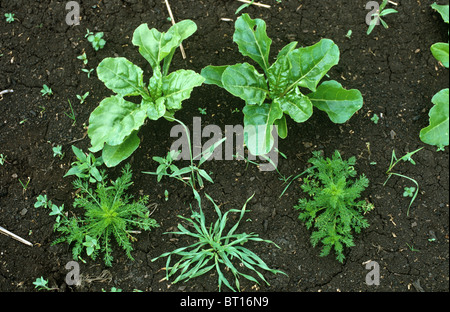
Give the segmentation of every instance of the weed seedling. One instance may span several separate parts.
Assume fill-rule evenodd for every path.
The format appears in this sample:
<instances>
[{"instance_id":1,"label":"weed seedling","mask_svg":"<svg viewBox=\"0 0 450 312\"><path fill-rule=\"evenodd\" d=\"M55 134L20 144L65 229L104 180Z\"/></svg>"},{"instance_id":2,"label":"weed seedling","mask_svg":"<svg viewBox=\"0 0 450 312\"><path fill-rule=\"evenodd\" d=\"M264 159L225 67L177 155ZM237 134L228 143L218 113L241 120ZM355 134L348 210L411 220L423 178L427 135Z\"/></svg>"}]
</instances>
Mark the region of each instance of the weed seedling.
<instances>
[{"instance_id":1,"label":"weed seedling","mask_svg":"<svg viewBox=\"0 0 450 312\"><path fill-rule=\"evenodd\" d=\"M31 179L29 176L28 179L26 183L24 183L19 179L18 179L23 189L23 193L25 193L26 192Z\"/></svg>"},{"instance_id":2,"label":"weed seedling","mask_svg":"<svg viewBox=\"0 0 450 312\"><path fill-rule=\"evenodd\" d=\"M390 14L397 13L398 13L398 11L394 9L385 9L386 5L388 4L389 0L383 0L383 1L378 10L375 14L372 15L372 20L367 31L367 35L369 35L377 25L378 25L380 21L381 23L384 27L384 28L388 29L389 27L385 21L381 18Z\"/></svg>"},{"instance_id":3,"label":"weed seedling","mask_svg":"<svg viewBox=\"0 0 450 312\"><path fill-rule=\"evenodd\" d=\"M38 278L33 282L33 286L34 284L36 289L37 288L39 290L48 290L46 291L58 290L58 288L54 288L48 287L48 280L47 280L42 277Z\"/></svg>"},{"instance_id":4,"label":"weed seedling","mask_svg":"<svg viewBox=\"0 0 450 312\"><path fill-rule=\"evenodd\" d=\"M48 200L47 195L39 195L36 200L36 203L34 205L35 208L44 207L42 208L47 208L51 206L51 201Z\"/></svg>"},{"instance_id":5,"label":"weed seedling","mask_svg":"<svg viewBox=\"0 0 450 312\"><path fill-rule=\"evenodd\" d=\"M4 164L6 160L6 156L5 156L2 154L0 154L0 165L4 165Z\"/></svg>"},{"instance_id":6,"label":"weed seedling","mask_svg":"<svg viewBox=\"0 0 450 312\"><path fill-rule=\"evenodd\" d=\"M15 17L14 19L15 14L11 13L5 13L6 21L7 23L11 23L15 21Z\"/></svg>"},{"instance_id":7,"label":"weed seedling","mask_svg":"<svg viewBox=\"0 0 450 312\"><path fill-rule=\"evenodd\" d=\"M373 209L373 205L364 200L357 200L370 183L364 174L357 178L357 173L354 167L357 159L353 157L344 162L339 152L335 151L332 159L324 159L319 152L313 152L314 157L308 161L315 167L303 181L302 190L309 195L308 199L302 198L294 208L300 211L299 219L305 223L308 229L313 228L310 240L314 247L320 242L323 246L320 256L327 256L333 248L337 254L336 259L343 264L344 257L344 247L350 247L354 246L352 230L359 234L362 229L369 227L369 222L362 216Z\"/></svg>"},{"instance_id":8,"label":"weed seedling","mask_svg":"<svg viewBox=\"0 0 450 312\"><path fill-rule=\"evenodd\" d=\"M198 109L200 114L205 115L207 115L206 109L205 108L201 108L199 107Z\"/></svg>"},{"instance_id":9,"label":"weed seedling","mask_svg":"<svg viewBox=\"0 0 450 312\"><path fill-rule=\"evenodd\" d=\"M88 79L90 79L91 73L95 70L93 69L89 69L91 70L85 69L80 69L84 72L87 73Z\"/></svg>"},{"instance_id":10,"label":"weed seedling","mask_svg":"<svg viewBox=\"0 0 450 312\"><path fill-rule=\"evenodd\" d=\"M65 177L69 176L74 175L81 179L89 179L89 182L93 183L102 181L102 175L97 167L101 166L103 163L102 157L96 158L92 153L86 154L81 150L76 147L77 146L72 146L72 150L75 155L77 160L71 164L71 169L63 176Z\"/></svg>"},{"instance_id":11,"label":"weed seedling","mask_svg":"<svg viewBox=\"0 0 450 312\"><path fill-rule=\"evenodd\" d=\"M87 38L88 41L91 42L92 46L93 47L95 51L97 51L104 48L106 42L103 38L104 34L103 32L99 32L95 34L91 33L88 33Z\"/></svg>"},{"instance_id":12,"label":"weed seedling","mask_svg":"<svg viewBox=\"0 0 450 312\"><path fill-rule=\"evenodd\" d=\"M52 96L53 94L53 93L52 89L45 84L44 83L42 90L40 91L42 94L42 96Z\"/></svg>"},{"instance_id":13,"label":"weed seedling","mask_svg":"<svg viewBox=\"0 0 450 312\"><path fill-rule=\"evenodd\" d=\"M91 93L87 92L85 94L81 96L82 95L76 95L77 99L79 99L80 103L80 104L84 104L84 103L86 99L89 95Z\"/></svg>"},{"instance_id":14,"label":"weed seedling","mask_svg":"<svg viewBox=\"0 0 450 312\"><path fill-rule=\"evenodd\" d=\"M72 126L74 126L76 122L76 117L71 104L70 100L68 100L69 105L71 112L69 113L65 112L65 115L71 119L73 121Z\"/></svg>"},{"instance_id":15,"label":"weed seedling","mask_svg":"<svg viewBox=\"0 0 450 312\"><path fill-rule=\"evenodd\" d=\"M417 187L408 207L407 214L408 217L409 215L410 208L418 194L419 190L419 185L417 181L407 176L398 173L392 172L393 168L401 161L407 162L405 161L407 161L414 165L416 164L414 160L412 158L413 155L423 149L424 148L419 149L412 152L408 153L399 159L396 157L395 150L393 150L391 158L391 162L389 167L386 173L388 177L384 183L383 186L385 186L388 181L391 177L393 175L408 179L409 180L416 184Z\"/></svg>"},{"instance_id":16,"label":"weed seedling","mask_svg":"<svg viewBox=\"0 0 450 312\"><path fill-rule=\"evenodd\" d=\"M416 190L416 188L414 187L405 187L404 190L403 197L413 197Z\"/></svg>"},{"instance_id":17,"label":"weed seedling","mask_svg":"<svg viewBox=\"0 0 450 312\"><path fill-rule=\"evenodd\" d=\"M84 65L87 65L88 64L88 60L85 52L83 52L83 54L77 57L77 59L82 60Z\"/></svg>"},{"instance_id":18,"label":"weed seedling","mask_svg":"<svg viewBox=\"0 0 450 312\"><path fill-rule=\"evenodd\" d=\"M375 124L378 124L380 118L379 117L377 114L374 114L372 118L371 117L371 121Z\"/></svg>"},{"instance_id":19,"label":"weed seedling","mask_svg":"<svg viewBox=\"0 0 450 312\"><path fill-rule=\"evenodd\" d=\"M63 146L59 145L57 146L56 146L52 148L53 152L53 157L60 157L61 160L64 156L64 153L62 151L62 147Z\"/></svg>"},{"instance_id":20,"label":"weed seedling","mask_svg":"<svg viewBox=\"0 0 450 312\"><path fill-rule=\"evenodd\" d=\"M270 285L259 270L264 270L276 274L280 273L286 275L284 272L269 268L263 260L253 252L243 246L246 242L263 242L271 244L278 248L276 244L271 241L262 239L255 233L246 234L248 233L236 234L235 232L244 216L247 204L253 197L252 195L245 203L242 209L231 209L224 214L220 210L211 197L206 194L206 196L213 205L218 216L217 221L208 227L202 210L200 197L196 196L199 206L199 211L192 211L191 219L179 215L179 217L192 226L193 232L181 224L178 225L178 231L171 234L191 236L198 241L193 244L186 247L179 248L171 252L167 252L156 258L152 259L152 262L160 258L168 257L165 265L167 281L175 274L179 274L173 282L174 284L181 281L187 281L193 278L204 275L213 269L217 270L219 292L223 284L233 291L237 291L227 279L221 269L223 265L233 274L237 290L240 291L240 285L239 278L243 277L259 285L259 281L254 277L239 271L239 266L234 265L232 260L236 260L241 264L240 267L244 267L250 270L268 285ZM229 213L239 213L239 218L235 225L227 232L225 232L226 225ZM171 265L171 259L177 255L181 258L175 264Z\"/></svg>"}]
</instances>

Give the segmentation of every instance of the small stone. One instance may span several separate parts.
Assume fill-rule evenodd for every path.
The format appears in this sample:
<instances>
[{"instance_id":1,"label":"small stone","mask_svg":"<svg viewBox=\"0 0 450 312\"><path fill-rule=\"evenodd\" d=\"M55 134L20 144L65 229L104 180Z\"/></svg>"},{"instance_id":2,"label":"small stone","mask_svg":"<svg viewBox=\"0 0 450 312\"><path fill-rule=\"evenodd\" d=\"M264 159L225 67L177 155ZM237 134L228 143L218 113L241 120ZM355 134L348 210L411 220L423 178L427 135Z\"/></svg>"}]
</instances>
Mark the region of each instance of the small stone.
<instances>
[{"instance_id":1,"label":"small stone","mask_svg":"<svg viewBox=\"0 0 450 312\"><path fill-rule=\"evenodd\" d=\"M26 208L23 208L20 213L23 217L28 211Z\"/></svg>"}]
</instances>

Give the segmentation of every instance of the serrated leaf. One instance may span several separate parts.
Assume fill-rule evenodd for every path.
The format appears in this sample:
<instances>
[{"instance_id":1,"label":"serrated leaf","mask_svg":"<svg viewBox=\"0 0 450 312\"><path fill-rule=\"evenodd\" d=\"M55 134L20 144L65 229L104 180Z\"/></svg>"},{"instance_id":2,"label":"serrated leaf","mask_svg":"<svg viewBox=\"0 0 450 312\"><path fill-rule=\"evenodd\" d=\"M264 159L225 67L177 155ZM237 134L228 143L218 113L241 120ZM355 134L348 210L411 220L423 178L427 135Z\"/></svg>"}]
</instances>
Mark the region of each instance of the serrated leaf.
<instances>
[{"instance_id":1,"label":"serrated leaf","mask_svg":"<svg viewBox=\"0 0 450 312\"><path fill-rule=\"evenodd\" d=\"M134 151L139 147L140 141L139 137L137 135L137 131L134 131L131 135L126 138L120 145L113 146L106 144L103 149L102 157L106 166L109 167L114 167L124 160L131 156Z\"/></svg>"},{"instance_id":2,"label":"serrated leaf","mask_svg":"<svg viewBox=\"0 0 450 312\"><path fill-rule=\"evenodd\" d=\"M429 112L430 122L429 126L421 130L420 134L420 138L424 143L437 146L449 146L449 89L442 90L433 97L432 102L434 105Z\"/></svg>"},{"instance_id":3,"label":"serrated leaf","mask_svg":"<svg viewBox=\"0 0 450 312\"><path fill-rule=\"evenodd\" d=\"M105 98L91 114L89 120L89 125L88 134L91 140L92 147L90 149L91 152L96 152L102 149L105 143L112 146L121 144L134 130L138 130L143 124L147 115L148 105L139 105L129 102L118 96Z\"/></svg>"},{"instance_id":4,"label":"serrated leaf","mask_svg":"<svg viewBox=\"0 0 450 312\"><path fill-rule=\"evenodd\" d=\"M266 23L260 19L251 19L248 14L244 14L238 18L235 24L235 32L233 38L234 42L237 44L242 55L250 57L261 66L266 73L270 66L269 61L270 48L272 41L267 35L266 30Z\"/></svg>"},{"instance_id":5,"label":"serrated leaf","mask_svg":"<svg viewBox=\"0 0 450 312\"><path fill-rule=\"evenodd\" d=\"M255 104L262 105L268 94L268 90L264 75L258 73L254 67L247 63L231 65L227 67L222 76L223 87L229 92L245 101L248 104Z\"/></svg>"},{"instance_id":6,"label":"serrated leaf","mask_svg":"<svg viewBox=\"0 0 450 312\"><path fill-rule=\"evenodd\" d=\"M276 101L271 104L265 103L261 105L246 105L243 110L244 116L244 136L245 144L253 155L264 155L270 152L273 146L274 140L272 134L273 126L276 120L283 118L283 112Z\"/></svg>"},{"instance_id":7,"label":"serrated leaf","mask_svg":"<svg viewBox=\"0 0 450 312\"><path fill-rule=\"evenodd\" d=\"M116 58L106 58L98 65L97 70L98 77L105 85L107 87L119 95L126 96L145 95L146 93L143 81L143 72L141 68L122 57L118 57Z\"/></svg>"},{"instance_id":8,"label":"serrated leaf","mask_svg":"<svg viewBox=\"0 0 450 312\"><path fill-rule=\"evenodd\" d=\"M447 43L436 43L431 46L431 51L434 57L443 64L444 67L449 68L449 44Z\"/></svg>"},{"instance_id":9,"label":"serrated leaf","mask_svg":"<svg viewBox=\"0 0 450 312\"><path fill-rule=\"evenodd\" d=\"M322 79L333 66L337 65L339 61L340 53L338 46L331 39L322 39L321 41L312 46L303 48L296 49L289 54L289 59L291 66L289 85L284 93L286 94L295 87L299 86L307 88L314 92L321 79Z\"/></svg>"},{"instance_id":10,"label":"serrated leaf","mask_svg":"<svg viewBox=\"0 0 450 312\"><path fill-rule=\"evenodd\" d=\"M363 105L363 98L360 92L356 89L348 90L344 89L341 84L335 81L326 81L320 85L316 92L307 95L310 99L313 105L319 109L326 112L333 123L344 123L350 119L356 111L357 112Z\"/></svg>"},{"instance_id":11,"label":"serrated leaf","mask_svg":"<svg viewBox=\"0 0 450 312\"><path fill-rule=\"evenodd\" d=\"M166 108L172 111L181 109L182 101L187 99L190 97L191 93L195 87L201 86L205 79L200 75L191 70L179 70L163 78L163 84L162 88L163 92L163 96L165 100L165 104Z\"/></svg>"}]
</instances>

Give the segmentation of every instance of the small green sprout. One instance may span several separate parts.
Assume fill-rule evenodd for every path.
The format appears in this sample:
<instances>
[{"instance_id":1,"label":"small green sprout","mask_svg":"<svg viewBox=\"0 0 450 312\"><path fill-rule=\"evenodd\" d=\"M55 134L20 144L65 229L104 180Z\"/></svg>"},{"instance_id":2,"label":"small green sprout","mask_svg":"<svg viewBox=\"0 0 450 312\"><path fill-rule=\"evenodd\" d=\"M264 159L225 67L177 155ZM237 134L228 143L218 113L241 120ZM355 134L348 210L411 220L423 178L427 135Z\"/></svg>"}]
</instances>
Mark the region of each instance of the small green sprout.
<instances>
[{"instance_id":1,"label":"small green sprout","mask_svg":"<svg viewBox=\"0 0 450 312\"><path fill-rule=\"evenodd\" d=\"M41 275L41 277L36 279L33 283L38 290L47 290L49 291L56 290L59 288L54 288L48 287L48 280L44 279Z\"/></svg>"},{"instance_id":2,"label":"small green sprout","mask_svg":"<svg viewBox=\"0 0 450 312\"><path fill-rule=\"evenodd\" d=\"M87 73L88 79L90 79L90 77L91 73L95 70L93 69L89 69L91 70L85 69L81 69L83 72Z\"/></svg>"},{"instance_id":3,"label":"small green sprout","mask_svg":"<svg viewBox=\"0 0 450 312\"><path fill-rule=\"evenodd\" d=\"M378 25L380 21L386 30L387 29L390 28L389 27L385 21L380 17L383 17L389 15L389 14L398 13L398 11L394 9L385 9L386 5L388 4L389 0L383 0L383 1L379 8L377 12L372 15L373 19L372 20L367 31L367 35L368 35L372 32L376 25Z\"/></svg>"},{"instance_id":4,"label":"small green sprout","mask_svg":"<svg viewBox=\"0 0 450 312\"><path fill-rule=\"evenodd\" d=\"M413 197L416 190L416 188L414 187L405 187L404 190L403 197Z\"/></svg>"},{"instance_id":5,"label":"small green sprout","mask_svg":"<svg viewBox=\"0 0 450 312\"><path fill-rule=\"evenodd\" d=\"M207 115L206 109L205 108L201 108L199 107L198 109L200 113L200 114L205 115Z\"/></svg>"},{"instance_id":6,"label":"small green sprout","mask_svg":"<svg viewBox=\"0 0 450 312\"><path fill-rule=\"evenodd\" d=\"M347 38L350 39L351 39L352 34L352 30L349 30L346 35Z\"/></svg>"},{"instance_id":7,"label":"small green sprout","mask_svg":"<svg viewBox=\"0 0 450 312\"><path fill-rule=\"evenodd\" d=\"M11 23L15 21L15 17L14 19L15 14L11 13L5 13L5 15L4 15L6 18L6 22Z\"/></svg>"},{"instance_id":8,"label":"small green sprout","mask_svg":"<svg viewBox=\"0 0 450 312\"><path fill-rule=\"evenodd\" d=\"M87 65L88 64L88 60L85 52L82 52L84 53L76 58L82 60L84 65Z\"/></svg>"},{"instance_id":9,"label":"small green sprout","mask_svg":"<svg viewBox=\"0 0 450 312\"><path fill-rule=\"evenodd\" d=\"M56 146L52 148L53 152L53 157L60 157L61 160L64 156L64 153L62 151L62 147L63 146L59 145L57 146Z\"/></svg>"},{"instance_id":10,"label":"small green sprout","mask_svg":"<svg viewBox=\"0 0 450 312\"><path fill-rule=\"evenodd\" d=\"M85 241L82 245L86 247L86 252L88 256L91 256L94 252L96 250L100 248L98 245L98 240L86 234Z\"/></svg>"},{"instance_id":11,"label":"small green sprout","mask_svg":"<svg viewBox=\"0 0 450 312\"><path fill-rule=\"evenodd\" d=\"M70 118L73 122L72 126L74 126L76 122L76 117L71 104L70 100L68 100L68 101L70 108L71 112L69 113L65 112L65 115Z\"/></svg>"},{"instance_id":12,"label":"small green sprout","mask_svg":"<svg viewBox=\"0 0 450 312\"><path fill-rule=\"evenodd\" d=\"M47 195L39 195L36 200L36 204L35 202L34 207L37 208L42 207L47 208L51 205L51 201L48 200Z\"/></svg>"},{"instance_id":13,"label":"small green sprout","mask_svg":"<svg viewBox=\"0 0 450 312\"><path fill-rule=\"evenodd\" d=\"M379 117L377 114L374 114L372 118L371 117L371 121L375 124L378 124L380 118Z\"/></svg>"},{"instance_id":14,"label":"small green sprout","mask_svg":"<svg viewBox=\"0 0 450 312\"><path fill-rule=\"evenodd\" d=\"M168 201L169 197L169 193L166 189L164 193L165 197L165 201Z\"/></svg>"},{"instance_id":15,"label":"small green sprout","mask_svg":"<svg viewBox=\"0 0 450 312\"><path fill-rule=\"evenodd\" d=\"M49 96L53 95L53 93L52 89L45 84L44 83L42 90L41 89L42 96L48 95Z\"/></svg>"},{"instance_id":16,"label":"small green sprout","mask_svg":"<svg viewBox=\"0 0 450 312\"><path fill-rule=\"evenodd\" d=\"M84 104L84 103L86 99L89 95L91 93L87 92L85 94L81 96L82 95L76 95L77 98L80 102L80 104Z\"/></svg>"},{"instance_id":17,"label":"small green sprout","mask_svg":"<svg viewBox=\"0 0 450 312\"><path fill-rule=\"evenodd\" d=\"M6 157L7 156L5 156L2 154L0 154L0 165L4 165Z\"/></svg>"},{"instance_id":18,"label":"small green sprout","mask_svg":"<svg viewBox=\"0 0 450 312\"><path fill-rule=\"evenodd\" d=\"M91 41L92 47L93 47L95 51L97 51L104 48L106 42L103 38L104 34L103 32L99 32L95 34L91 33L88 34L87 39L90 43Z\"/></svg>"}]
</instances>

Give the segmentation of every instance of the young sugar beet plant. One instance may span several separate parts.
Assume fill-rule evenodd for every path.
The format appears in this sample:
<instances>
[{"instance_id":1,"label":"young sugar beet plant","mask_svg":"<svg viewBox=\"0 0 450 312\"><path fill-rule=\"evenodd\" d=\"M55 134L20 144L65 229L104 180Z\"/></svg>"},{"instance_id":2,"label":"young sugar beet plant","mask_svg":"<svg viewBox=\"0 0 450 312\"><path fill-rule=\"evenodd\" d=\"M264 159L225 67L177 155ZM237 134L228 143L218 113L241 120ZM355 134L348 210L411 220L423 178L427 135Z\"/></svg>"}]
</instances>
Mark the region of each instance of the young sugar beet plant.
<instances>
[{"instance_id":1,"label":"young sugar beet plant","mask_svg":"<svg viewBox=\"0 0 450 312\"><path fill-rule=\"evenodd\" d=\"M357 158L352 157L345 162L337 150L332 158L324 159L319 152L313 152L313 157L309 161L313 166L308 171L308 175L303 181L302 189L309 195L310 199L300 199L295 208L300 211L299 219L306 223L307 229L314 228L311 238L311 243L315 247L320 241L323 245L320 256L327 256L333 248L336 253L337 260L342 263L345 258L344 253L344 247L350 247L354 246L352 230L358 233L369 225L363 215L374 208L373 205L363 200L356 201L368 185L370 181L363 175L358 179L354 179L357 173L354 167Z\"/></svg>"},{"instance_id":2,"label":"young sugar beet plant","mask_svg":"<svg viewBox=\"0 0 450 312\"><path fill-rule=\"evenodd\" d=\"M429 126L428 126L420 131L420 137L421 141L427 144L437 146L439 151L444 150L444 147L449 145L449 88L440 91L432 97L432 102L434 105L429 112ZM431 51L433 55L444 67L449 68L449 42L445 43L436 43L431 46ZM435 2L431 7L440 13L445 23L449 24L449 5L437 5Z\"/></svg>"},{"instance_id":3,"label":"young sugar beet plant","mask_svg":"<svg viewBox=\"0 0 450 312\"><path fill-rule=\"evenodd\" d=\"M203 84L205 78L191 70L179 70L169 74L169 69L174 53L184 39L188 38L196 31L197 27L193 21L185 20L172 26L165 34L155 29L149 29L147 24L142 24L135 30L132 41L134 45L139 47L139 52L151 65L153 72L148 84L144 84L144 73L142 69L125 58L121 57L104 59L97 67L98 78L110 89L116 94L103 100L90 116L88 134L91 140L91 146L90 151L94 153L102 150L102 158L106 166L113 167L131 155L139 146L140 140L137 134L146 119L157 120L162 117L171 121L175 113L182 108L182 101L188 99L194 88ZM134 104L124 98L137 96L141 98L139 104Z\"/></svg>"},{"instance_id":4,"label":"young sugar beet plant","mask_svg":"<svg viewBox=\"0 0 450 312\"><path fill-rule=\"evenodd\" d=\"M319 85L321 80L333 66L339 63L340 52L338 47L332 40L324 39L312 46L308 47L296 48L298 43L294 42L287 45L280 51L276 60L273 64L269 63L270 46L272 42L266 33L266 23L260 19L251 19L248 14L244 14L235 22L235 31L233 39L242 55L252 58L262 69L264 74L259 73L254 66L248 63L222 66L208 66L202 70L202 76L206 78L205 84L213 84L226 89L230 93L244 100L246 104L243 110L244 116L244 140L251 153L255 155L265 155L272 149L274 139L272 135L273 126L277 126L278 134L283 139L287 137L287 126L286 115L290 116L293 120L299 123L305 122L312 116L314 107L326 112L333 123L343 123L349 120L353 114L361 108L363 104L362 94L357 90L345 90L338 81L326 81ZM309 90L306 94L303 89Z\"/></svg>"}]
</instances>

